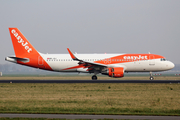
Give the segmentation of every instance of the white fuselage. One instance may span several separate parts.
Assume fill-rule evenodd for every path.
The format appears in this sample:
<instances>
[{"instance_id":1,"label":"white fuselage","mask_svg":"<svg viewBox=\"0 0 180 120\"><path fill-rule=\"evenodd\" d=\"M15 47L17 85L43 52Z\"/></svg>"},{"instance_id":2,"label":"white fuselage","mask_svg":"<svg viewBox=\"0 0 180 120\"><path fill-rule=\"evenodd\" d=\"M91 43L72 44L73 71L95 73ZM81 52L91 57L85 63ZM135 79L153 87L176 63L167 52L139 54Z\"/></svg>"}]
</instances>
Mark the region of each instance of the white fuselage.
<instances>
[{"instance_id":1,"label":"white fuselage","mask_svg":"<svg viewBox=\"0 0 180 120\"><path fill-rule=\"evenodd\" d=\"M156 59L148 60L144 59L144 60L127 61L123 63L118 63L112 64L112 62L110 61L104 61L105 65L106 63L108 67L124 67L126 73L127 72L147 72L151 71L152 72L159 71L163 71L171 69L175 66L174 65L172 62L168 61L163 61L160 59ZM63 69L70 68L76 66L78 66L78 61L74 61L70 56L69 54L41 54L41 55L43 58L50 66L54 71L65 72L65 71L68 72L87 72L85 68L77 68L65 70ZM111 58L111 57L120 55L122 54L74 54L80 59L89 62L95 62L93 61L103 60L107 58ZM43 65L43 62L39 61L40 64Z\"/></svg>"}]
</instances>

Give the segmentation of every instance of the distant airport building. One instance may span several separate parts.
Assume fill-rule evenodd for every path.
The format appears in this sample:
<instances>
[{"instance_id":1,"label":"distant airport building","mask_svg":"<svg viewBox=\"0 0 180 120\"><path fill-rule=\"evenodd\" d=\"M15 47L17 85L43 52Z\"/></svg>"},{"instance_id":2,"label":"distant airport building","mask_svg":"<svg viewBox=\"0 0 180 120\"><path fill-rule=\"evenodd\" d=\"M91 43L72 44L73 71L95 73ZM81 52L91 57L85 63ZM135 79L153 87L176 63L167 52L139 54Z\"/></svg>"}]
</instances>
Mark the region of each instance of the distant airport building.
<instances>
[{"instance_id":1,"label":"distant airport building","mask_svg":"<svg viewBox=\"0 0 180 120\"><path fill-rule=\"evenodd\" d=\"M0 76L2 76L2 72L0 72Z\"/></svg>"}]
</instances>

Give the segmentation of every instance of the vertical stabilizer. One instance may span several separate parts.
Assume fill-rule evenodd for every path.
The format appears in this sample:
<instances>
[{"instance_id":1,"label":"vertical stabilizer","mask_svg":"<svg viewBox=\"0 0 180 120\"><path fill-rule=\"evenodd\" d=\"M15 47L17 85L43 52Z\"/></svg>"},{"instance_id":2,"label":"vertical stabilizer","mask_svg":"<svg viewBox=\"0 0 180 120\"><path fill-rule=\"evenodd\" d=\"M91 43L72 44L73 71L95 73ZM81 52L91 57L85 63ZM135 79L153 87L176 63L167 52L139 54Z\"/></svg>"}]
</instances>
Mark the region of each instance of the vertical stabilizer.
<instances>
[{"instance_id":1,"label":"vertical stabilizer","mask_svg":"<svg viewBox=\"0 0 180 120\"><path fill-rule=\"evenodd\" d=\"M24 36L17 28L9 28L10 35L12 40L13 48L14 46L15 57L6 57L5 60L12 62L13 62L24 65L33 67L42 69L51 70L52 70L52 69L44 59L39 52L36 51L36 50Z\"/></svg>"},{"instance_id":2,"label":"vertical stabilizer","mask_svg":"<svg viewBox=\"0 0 180 120\"><path fill-rule=\"evenodd\" d=\"M9 28L9 30L12 41L14 49L14 50L16 57L21 57L25 58L23 57L28 57L30 56L38 53L36 50L24 36L17 28Z\"/></svg>"}]
</instances>

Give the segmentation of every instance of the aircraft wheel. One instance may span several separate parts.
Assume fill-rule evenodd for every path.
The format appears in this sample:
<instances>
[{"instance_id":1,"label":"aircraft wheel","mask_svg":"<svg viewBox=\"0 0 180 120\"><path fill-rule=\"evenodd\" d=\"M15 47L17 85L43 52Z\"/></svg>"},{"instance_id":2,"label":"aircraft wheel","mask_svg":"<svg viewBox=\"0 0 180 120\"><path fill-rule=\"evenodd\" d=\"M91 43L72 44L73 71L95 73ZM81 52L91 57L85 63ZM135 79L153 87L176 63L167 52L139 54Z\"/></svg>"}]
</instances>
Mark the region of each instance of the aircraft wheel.
<instances>
[{"instance_id":1,"label":"aircraft wheel","mask_svg":"<svg viewBox=\"0 0 180 120\"><path fill-rule=\"evenodd\" d=\"M95 75L93 75L92 78L92 80L97 80L97 76Z\"/></svg>"},{"instance_id":2,"label":"aircraft wheel","mask_svg":"<svg viewBox=\"0 0 180 120\"><path fill-rule=\"evenodd\" d=\"M154 80L155 79L151 76L150 75L150 80Z\"/></svg>"}]
</instances>

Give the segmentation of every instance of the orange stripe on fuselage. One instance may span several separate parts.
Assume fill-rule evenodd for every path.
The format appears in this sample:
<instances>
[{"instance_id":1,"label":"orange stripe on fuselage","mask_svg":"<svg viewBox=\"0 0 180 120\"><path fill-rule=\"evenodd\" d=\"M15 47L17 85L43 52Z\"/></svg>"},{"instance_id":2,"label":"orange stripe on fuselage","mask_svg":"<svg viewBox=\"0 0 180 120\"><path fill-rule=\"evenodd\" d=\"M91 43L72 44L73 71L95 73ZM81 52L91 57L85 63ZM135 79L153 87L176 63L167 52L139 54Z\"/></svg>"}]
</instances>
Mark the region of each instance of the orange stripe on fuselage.
<instances>
[{"instance_id":1,"label":"orange stripe on fuselage","mask_svg":"<svg viewBox=\"0 0 180 120\"><path fill-rule=\"evenodd\" d=\"M62 70L67 70L80 68L85 67L83 65L77 65L79 66L70 67Z\"/></svg>"},{"instance_id":2,"label":"orange stripe on fuselage","mask_svg":"<svg viewBox=\"0 0 180 120\"><path fill-rule=\"evenodd\" d=\"M153 54L125 54L117 56L113 57L104 59L103 60L95 61L95 63L106 64L104 65L112 64L125 63L137 61L147 60L156 59L164 58L164 57L159 55Z\"/></svg>"}]
</instances>

